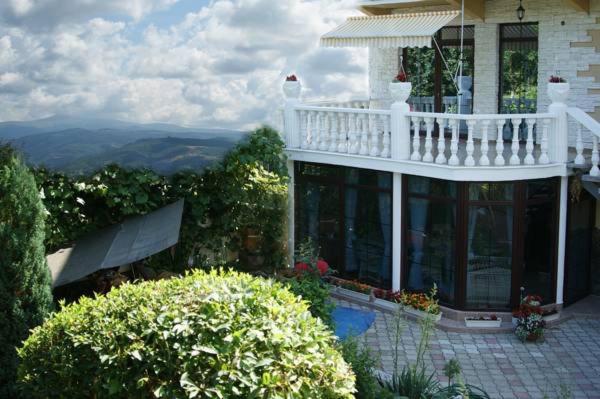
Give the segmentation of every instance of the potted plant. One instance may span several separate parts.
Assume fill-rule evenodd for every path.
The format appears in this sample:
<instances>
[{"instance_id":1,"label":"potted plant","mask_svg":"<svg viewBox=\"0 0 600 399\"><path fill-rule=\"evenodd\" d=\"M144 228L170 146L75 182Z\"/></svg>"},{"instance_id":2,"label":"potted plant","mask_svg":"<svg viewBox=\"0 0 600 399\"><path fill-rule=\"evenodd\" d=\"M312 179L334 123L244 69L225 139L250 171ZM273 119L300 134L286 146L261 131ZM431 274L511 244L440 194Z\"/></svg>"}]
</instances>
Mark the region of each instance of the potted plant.
<instances>
[{"instance_id":1,"label":"potted plant","mask_svg":"<svg viewBox=\"0 0 600 399\"><path fill-rule=\"evenodd\" d=\"M440 321L442 316L441 308L436 297L437 293L437 287L435 284L429 293L410 293L403 290L396 299L397 302L403 305L403 310L407 313L422 319L427 316L433 316L434 321Z\"/></svg>"},{"instance_id":2,"label":"potted plant","mask_svg":"<svg viewBox=\"0 0 600 399\"><path fill-rule=\"evenodd\" d=\"M394 102L406 102L410 96L412 89L412 83L408 81L408 75L402 70L392 81L389 86L389 90L392 98Z\"/></svg>"},{"instance_id":3,"label":"potted plant","mask_svg":"<svg viewBox=\"0 0 600 399\"><path fill-rule=\"evenodd\" d=\"M486 316L487 315L465 317L465 321L466 327L475 328L496 328L500 327L503 319L494 314L490 314L492 315Z\"/></svg>"},{"instance_id":4,"label":"potted plant","mask_svg":"<svg viewBox=\"0 0 600 399\"><path fill-rule=\"evenodd\" d=\"M524 342L527 341L534 342L542 339L544 334L545 322L543 318L543 312L541 307L542 299L536 295L528 295L522 300L518 311L515 315L517 319L515 333L520 340Z\"/></svg>"},{"instance_id":5,"label":"potted plant","mask_svg":"<svg viewBox=\"0 0 600 399\"><path fill-rule=\"evenodd\" d=\"M552 75L549 80L548 89L548 95L552 102L553 103L565 103L568 97L570 89L570 85L563 77L557 76Z\"/></svg>"},{"instance_id":6,"label":"potted plant","mask_svg":"<svg viewBox=\"0 0 600 399\"><path fill-rule=\"evenodd\" d=\"M299 98L301 93L301 84L296 75L291 75L286 77L286 81L284 83L283 88L284 94L286 98Z\"/></svg>"}]
</instances>

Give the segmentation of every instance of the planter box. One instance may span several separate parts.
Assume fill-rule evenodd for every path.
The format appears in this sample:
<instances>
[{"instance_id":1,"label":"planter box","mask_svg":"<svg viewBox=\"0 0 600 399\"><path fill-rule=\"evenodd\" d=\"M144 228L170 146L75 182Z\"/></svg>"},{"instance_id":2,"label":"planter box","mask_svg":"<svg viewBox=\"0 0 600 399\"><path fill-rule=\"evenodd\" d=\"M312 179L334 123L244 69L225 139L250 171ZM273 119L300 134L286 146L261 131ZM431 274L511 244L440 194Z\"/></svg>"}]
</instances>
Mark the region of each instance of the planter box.
<instances>
[{"instance_id":1,"label":"planter box","mask_svg":"<svg viewBox=\"0 0 600 399\"><path fill-rule=\"evenodd\" d=\"M379 307L390 311L397 312L399 308L399 304L389 301L377 298L376 298L374 302L375 305Z\"/></svg>"},{"instance_id":2,"label":"planter box","mask_svg":"<svg viewBox=\"0 0 600 399\"><path fill-rule=\"evenodd\" d=\"M503 319L499 318L496 320L475 320L467 318L465 318L465 321L466 327L473 328L497 328L501 326L502 320Z\"/></svg>"},{"instance_id":3,"label":"planter box","mask_svg":"<svg viewBox=\"0 0 600 399\"><path fill-rule=\"evenodd\" d=\"M421 311L408 306L405 306L403 310L407 313L417 317L418 318L426 318L424 317L429 316L433 317L434 321L439 322L441 319L442 315L441 311L439 315L432 315L426 312Z\"/></svg>"},{"instance_id":4,"label":"planter box","mask_svg":"<svg viewBox=\"0 0 600 399\"><path fill-rule=\"evenodd\" d=\"M336 287L335 290L337 293L352 299L363 302L370 302L370 295L365 294L361 293L351 290L340 287Z\"/></svg>"}]
</instances>

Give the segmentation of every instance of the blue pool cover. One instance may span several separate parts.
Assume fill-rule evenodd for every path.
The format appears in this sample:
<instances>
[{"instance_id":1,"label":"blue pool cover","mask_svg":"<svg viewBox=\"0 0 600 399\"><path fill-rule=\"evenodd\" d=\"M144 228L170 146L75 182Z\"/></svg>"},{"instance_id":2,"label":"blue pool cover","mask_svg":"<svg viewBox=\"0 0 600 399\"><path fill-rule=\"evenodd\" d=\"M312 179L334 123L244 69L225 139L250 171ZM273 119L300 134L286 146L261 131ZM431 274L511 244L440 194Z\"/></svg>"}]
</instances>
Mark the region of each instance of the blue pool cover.
<instances>
[{"instance_id":1,"label":"blue pool cover","mask_svg":"<svg viewBox=\"0 0 600 399\"><path fill-rule=\"evenodd\" d=\"M375 319L375 313L371 311L360 310L341 306L337 306L333 311L332 314L335 325L335 335L343 340L350 336L357 336L366 332L373 323Z\"/></svg>"}]
</instances>

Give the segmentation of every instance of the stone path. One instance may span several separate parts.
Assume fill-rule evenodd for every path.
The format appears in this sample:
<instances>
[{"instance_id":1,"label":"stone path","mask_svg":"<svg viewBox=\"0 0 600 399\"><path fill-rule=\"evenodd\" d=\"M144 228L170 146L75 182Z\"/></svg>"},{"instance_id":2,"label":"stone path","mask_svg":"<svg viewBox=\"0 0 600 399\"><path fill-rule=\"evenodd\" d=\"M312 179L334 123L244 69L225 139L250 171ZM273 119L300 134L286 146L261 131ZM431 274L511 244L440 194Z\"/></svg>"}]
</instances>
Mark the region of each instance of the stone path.
<instances>
[{"instance_id":1,"label":"stone path","mask_svg":"<svg viewBox=\"0 0 600 399\"><path fill-rule=\"evenodd\" d=\"M443 367L448 360L455 358L460 362L466 382L482 388L493 398L560 398L561 386L568 388L574 398L600 398L600 320L574 319L555 327L547 329L545 343L521 343L514 334L474 334L446 332L436 329L426 359L428 367L435 371L440 381L448 381L443 374ZM377 311L375 322L361 338L380 359L381 368L391 374L393 365L393 349L392 340L396 318L394 314ZM416 349L421 336L418 323L405 320L399 350L400 365L416 360ZM362 309L368 308L339 299L339 305Z\"/></svg>"}]
</instances>

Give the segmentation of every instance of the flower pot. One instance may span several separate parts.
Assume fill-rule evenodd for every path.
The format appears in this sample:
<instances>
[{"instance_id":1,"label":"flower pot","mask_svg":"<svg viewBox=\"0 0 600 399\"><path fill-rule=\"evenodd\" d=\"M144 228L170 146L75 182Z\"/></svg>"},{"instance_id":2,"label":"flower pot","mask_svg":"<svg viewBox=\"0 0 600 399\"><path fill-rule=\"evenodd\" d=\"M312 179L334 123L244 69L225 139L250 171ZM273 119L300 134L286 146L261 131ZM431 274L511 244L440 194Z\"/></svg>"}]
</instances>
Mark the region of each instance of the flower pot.
<instances>
[{"instance_id":1,"label":"flower pot","mask_svg":"<svg viewBox=\"0 0 600 399\"><path fill-rule=\"evenodd\" d=\"M501 326L502 320L503 319L499 318L495 320L480 320L470 319L465 317L465 321L466 327L473 328L498 328Z\"/></svg>"},{"instance_id":2,"label":"flower pot","mask_svg":"<svg viewBox=\"0 0 600 399\"><path fill-rule=\"evenodd\" d=\"M565 103L568 98L570 90L570 83L548 83L548 95L552 103Z\"/></svg>"},{"instance_id":3,"label":"flower pot","mask_svg":"<svg viewBox=\"0 0 600 399\"><path fill-rule=\"evenodd\" d=\"M428 316L432 317L434 321L439 322L441 319L442 315L441 311L439 314L435 315L419 310L413 308L408 306L406 306L402 309L407 313L417 317L418 318L424 318Z\"/></svg>"},{"instance_id":4,"label":"flower pot","mask_svg":"<svg viewBox=\"0 0 600 399\"><path fill-rule=\"evenodd\" d=\"M287 99L298 99L300 96L302 87L300 82L298 81L285 81L283 85L283 90L284 94Z\"/></svg>"},{"instance_id":5,"label":"flower pot","mask_svg":"<svg viewBox=\"0 0 600 399\"><path fill-rule=\"evenodd\" d=\"M539 334L531 333L526 337L526 341L530 342L534 342L538 341L541 337L541 335Z\"/></svg>"},{"instance_id":6,"label":"flower pot","mask_svg":"<svg viewBox=\"0 0 600 399\"><path fill-rule=\"evenodd\" d=\"M406 102L411 95L412 87L412 83L408 82L390 82L389 88L390 94L394 102Z\"/></svg>"}]
</instances>

